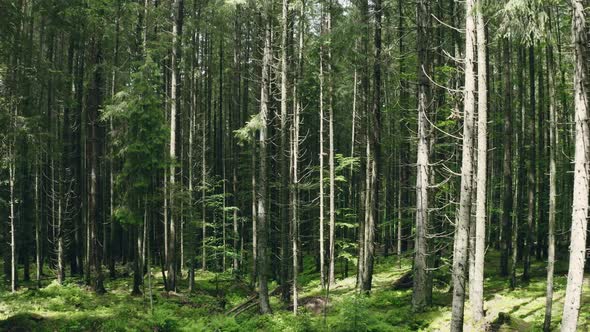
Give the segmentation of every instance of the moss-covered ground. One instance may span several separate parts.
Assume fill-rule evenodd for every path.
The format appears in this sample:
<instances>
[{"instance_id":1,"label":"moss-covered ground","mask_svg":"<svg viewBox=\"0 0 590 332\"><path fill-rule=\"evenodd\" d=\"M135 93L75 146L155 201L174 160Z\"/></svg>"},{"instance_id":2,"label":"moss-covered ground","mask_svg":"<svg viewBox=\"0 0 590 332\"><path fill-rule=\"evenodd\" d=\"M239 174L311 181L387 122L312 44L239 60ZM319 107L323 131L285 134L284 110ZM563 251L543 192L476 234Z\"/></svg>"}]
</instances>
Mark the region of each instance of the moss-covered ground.
<instances>
[{"instance_id":1,"label":"moss-covered ground","mask_svg":"<svg viewBox=\"0 0 590 332\"><path fill-rule=\"evenodd\" d=\"M132 276L106 280L107 294L95 295L79 278L68 278L63 286L52 281L54 277L46 277L41 288L37 288L35 282L25 283L16 293L10 293L7 282L0 282L0 330L11 331L282 331L448 331L451 296L448 280L448 270L443 269L436 271L433 305L423 313L413 313L411 309L411 289L394 290L391 284L410 269L411 261L403 257L400 268L396 257L377 258L371 296L358 296L355 290L355 275L340 279L330 290L328 308L314 312L302 307L298 316L293 316L287 305L281 304L278 297L273 297L271 303L274 311L272 315L259 316L254 308L235 317L225 313L253 295L247 281L236 280L231 273L219 274L199 271L196 276L197 289L192 293L186 292L186 280L180 285L181 293L169 294L163 291L160 274L153 272L153 305L151 307L147 285L143 296L130 296ZM520 283L516 289L510 290L508 280L497 275L499 256L490 251L486 268L485 292L487 321L497 323L490 328L495 331L541 331L545 308L545 262L535 262L532 267L532 279L526 283ZM321 289L311 259L307 268L300 276L300 299L323 299L326 294ZM556 272L552 328L557 329L560 320L566 280L566 262L558 260ZM586 280L579 326L582 331L590 326L590 288ZM469 325L470 316L469 303L466 303L466 329L473 330ZM497 319L501 316L510 319Z\"/></svg>"}]
</instances>

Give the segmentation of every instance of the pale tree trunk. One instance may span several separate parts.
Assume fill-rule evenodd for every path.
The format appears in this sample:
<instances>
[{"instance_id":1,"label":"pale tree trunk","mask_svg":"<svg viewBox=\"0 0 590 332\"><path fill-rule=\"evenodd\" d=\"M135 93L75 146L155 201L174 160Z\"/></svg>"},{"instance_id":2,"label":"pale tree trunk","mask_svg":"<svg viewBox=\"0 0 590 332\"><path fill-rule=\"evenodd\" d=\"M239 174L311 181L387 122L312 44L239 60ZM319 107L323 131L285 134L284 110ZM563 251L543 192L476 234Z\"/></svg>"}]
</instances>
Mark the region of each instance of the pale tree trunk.
<instances>
[{"instance_id":1,"label":"pale tree trunk","mask_svg":"<svg viewBox=\"0 0 590 332\"><path fill-rule=\"evenodd\" d=\"M252 217L252 264L252 283L255 284L257 277L257 247L258 243L257 236L257 197L256 164L256 157L257 151L256 144L253 144L252 147L251 170L252 200Z\"/></svg>"},{"instance_id":2,"label":"pale tree trunk","mask_svg":"<svg viewBox=\"0 0 590 332\"><path fill-rule=\"evenodd\" d=\"M398 267L400 269L402 264L401 255L402 248L404 208L402 205L405 203L401 196L405 193L404 185L406 184L405 169L403 164L404 148L400 143L398 154L399 161L398 170L399 174L397 215L398 219L397 224L397 245ZM400 74L405 74L405 62L403 54L405 54L405 46L404 42L405 28L404 22L405 18L403 14L403 0L398 0L398 4L399 24L398 29L399 51L400 56L399 59L399 70ZM400 75L400 93L399 97L400 106L403 110L407 108L408 92L407 80L403 79L403 75ZM401 118L399 121L400 134L405 132L403 129L404 124Z\"/></svg>"},{"instance_id":3,"label":"pale tree trunk","mask_svg":"<svg viewBox=\"0 0 590 332\"><path fill-rule=\"evenodd\" d=\"M261 126L259 132L259 177L257 195L257 264L259 305L261 314L267 314L271 313L271 309L269 301L268 282L268 268L267 217L266 213L267 203L267 138L269 91L269 73L271 58L271 38L269 10L269 4L265 4L265 36L261 73L260 113L259 114Z\"/></svg>"},{"instance_id":4,"label":"pale tree trunk","mask_svg":"<svg viewBox=\"0 0 590 332\"><path fill-rule=\"evenodd\" d=\"M40 177L40 170L39 161L37 158L35 169L35 239L36 261L36 279L37 287L40 288L41 287L42 265L42 257L41 259L42 251L41 226L40 205L41 207L40 198Z\"/></svg>"},{"instance_id":5,"label":"pale tree trunk","mask_svg":"<svg viewBox=\"0 0 590 332\"><path fill-rule=\"evenodd\" d=\"M327 59L326 63L327 75L328 94L327 98L328 102L328 117L329 153L328 157L329 171L329 258L328 281L329 286L335 284L335 273L334 269L335 257L335 175L334 152L334 125L333 102L333 95L332 64L331 46L332 8L332 0L328 0L328 4L326 26L326 33L328 36L328 44L326 48L326 55Z\"/></svg>"},{"instance_id":6,"label":"pale tree trunk","mask_svg":"<svg viewBox=\"0 0 590 332\"><path fill-rule=\"evenodd\" d=\"M114 161L112 158L109 162L109 222L110 226L108 259L109 273L111 279L114 279L116 275L115 264L114 249L116 245L115 240L114 190ZM117 76L119 52L120 13L121 9L121 1L117 1L117 12L115 20L115 44L112 74L111 81L111 98L113 98L117 90ZM147 28L147 1L144 1L144 8L142 32L143 37L142 49L145 54L146 45L145 36ZM109 147L109 152L111 156L114 156L113 142L110 142ZM109 128L111 132L114 132L113 122L112 117L109 121Z\"/></svg>"},{"instance_id":7,"label":"pale tree trunk","mask_svg":"<svg viewBox=\"0 0 590 332\"><path fill-rule=\"evenodd\" d=\"M207 268L207 218L206 211L207 213L206 203L207 173L206 159L207 145L207 118L206 113L208 112L203 111L202 117L201 132L201 199L202 237L201 268L204 272Z\"/></svg>"},{"instance_id":8,"label":"pale tree trunk","mask_svg":"<svg viewBox=\"0 0 590 332\"><path fill-rule=\"evenodd\" d=\"M64 212L62 207L63 203L61 193L63 192L59 189L58 207L57 214L57 220L58 218L57 227L58 236L57 241L57 258L58 262L57 267L57 280L59 284L62 284L65 278L64 255L64 235L63 222ZM61 187L61 179L58 181L60 182L59 186Z\"/></svg>"},{"instance_id":9,"label":"pale tree trunk","mask_svg":"<svg viewBox=\"0 0 590 332\"><path fill-rule=\"evenodd\" d=\"M188 152L188 181L189 203L190 204L189 213L190 223L194 220L193 214L194 198L193 188L194 174L193 156L194 150L194 137L196 125L196 120L197 100L198 96L197 92L199 80L196 77L195 69L198 56L198 44L199 34L198 29L193 32L192 36L190 80L192 88L190 94L191 100L190 104L189 125ZM197 234L195 234L195 239L194 243L195 247L194 252L194 256L190 259L189 274L188 279L189 284L188 289L191 294L195 289L195 279L194 279L196 263L196 257L198 250L198 244L196 240ZM200 13L200 9L197 13L198 17Z\"/></svg>"},{"instance_id":10,"label":"pale tree trunk","mask_svg":"<svg viewBox=\"0 0 590 332\"><path fill-rule=\"evenodd\" d=\"M452 277L453 283L452 317L451 324L451 331L455 332L463 330L465 291L465 278L467 263L469 226L471 214L473 165L473 134L475 103L474 93L475 87L474 58L475 31L474 8L474 0L466 0L466 18L465 71L463 141L461 186L460 205L457 217L455 234Z\"/></svg>"},{"instance_id":11,"label":"pale tree trunk","mask_svg":"<svg viewBox=\"0 0 590 332\"><path fill-rule=\"evenodd\" d=\"M324 228L324 95L325 77L324 70L325 54L324 43L320 47L319 78L320 85L319 88L319 244L320 266L320 280L322 288L325 288L326 279L325 262ZM321 34L325 35L325 7L322 5Z\"/></svg>"},{"instance_id":12,"label":"pale tree trunk","mask_svg":"<svg viewBox=\"0 0 590 332\"><path fill-rule=\"evenodd\" d=\"M16 246L16 221L15 206L16 202L15 193L16 165L16 121L18 114L16 107L13 116L13 137L9 143L9 150L8 154L9 160L9 180L10 202L9 204L10 208L10 229L11 267L10 271L11 289L12 293L16 291L18 287L17 280L17 275L18 271L17 267Z\"/></svg>"},{"instance_id":13,"label":"pale tree trunk","mask_svg":"<svg viewBox=\"0 0 590 332\"><path fill-rule=\"evenodd\" d=\"M583 284L585 257L589 191L588 182L589 168L588 170L590 137L588 124L587 63L587 28L584 10L585 0L572 0L573 12L572 27L574 50L574 96L575 118L575 146L574 179L572 210L572 219L568 278L564 303L561 331L565 332L576 331L577 325Z\"/></svg>"},{"instance_id":14,"label":"pale tree trunk","mask_svg":"<svg viewBox=\"0 0 590 332\"><path fill-rule=\"evenodd\" d=\"M554 80L554 71L555 69L553 55L553 49L551 45L547 45L547 52L548 77L549 115L550 119L549 128L550 152L549 159L549 206L548 227L547 278L545 312L543 329L547 332L550 331L552 313L554 269L555 261L555 231L557 188L556 171L557 141L556 112L555 85Z\"/></svg>"},{"instance_id":15,"label":"pale tree trunk","mask_svg":"<svg viewBox=\"0 0 590 332\"><path fill-rule=\"evenodd\" d=\"M288 150L287 145L287 123L288 109L287 105L288 75L287 52L288 44L288 0L282 0L281 31L280 66L280 146L279 150L280 176L280 212L281 248L280 252L281 260L280 266L282 293L282 298L285 303L290 303L289 270L289 253L290 255L289 232L288 193L289 173L286 155Z\"/></svg>"},{"instance_id":16,"label":"pale tree trunk","mask_svg":"<svg viewBox=\"0 0 590 332\"><path fill-rule=\"evenodd\" d=\"M428 43L428 20L430 13L428 0L419 0L417 4L417 11L418 35L417 39L418 57L418 75L419 79L418 94L418 132L416 192L416 219L414 245L413 285L412 306L414 311L421 311L428 305L427 286L429 273L427 268L428 250L427 238L428 224L428 201L429 155L428 123L427 116L429 104L429 80L426 75L429 68L427 47ZM399 251L402 245L398 244ZM398 235L401 230L399 225Z\"/></svg>"},{"instance_id":17,"label":"pale tree trunk","mask_svg":"<svg viewBox=\"0 0 590 332\"><path fill-rule=\"evenodd\" d=\"M358 82L357 67L354 68L353 89L352 114L351 115L351 146L350 157L355 157L355 136L356 132L357 104L357 86ZM353 188L354 188L354 169L352 164L349 171L349 178L350 176L348 192L349 190L349 203L352 208L356 213L355 204L355 200ZM346 262L345 272L346 278L348 275L348 259Z\"/></svg>"},{"instance_id":18,"label":"pale tree trunk","mask_svg":"<svg viewBox=\"0 0 590 332\"><path fill-rule=\"evenodd\" d=\"M477 172L477 192L474 253L475 257L472 291L470 300L472 307L472 311L474 322L476 327L481 328L484 322L484 300L483 295L485 244L486 210L487 164L487 89L486 46L485 25L481 7L477 11L477 20L476 24L477 36L477 55L478 59L477 63L478 83L478 107ZM481 6L483 2L480 0L477 4Z\"/></svg>"},{"instance_id":19,"label":"pale tree trunk","mask_svg":"<svg viewBox=\"0 0 590 332\"><path fill-rule=\"evenodd\" d=\"M362 110L364 126L361 126L363 133L360 145L365 145L365 160L364 171L361 172L362 175L359 180L360 193L359 198L360 207L358 214L359 227L358 228L358 244L357 283L357 288L362 289L366 266L367 236L367 227L370 190L370 148L368 130L369 106L369 65L368 61L369 47L369 12L367 0L361 0L357 2L360 18L360 22L362 34L359 39L360 45L359 54L365 54L360 60L362 68L361 85Z\"/></svg>"},{"instance_id":20,"label":"pale tree trunk","mask_svg":"<svg viewBox=\"0 0 590 332\"><path fill-rule=\"evenodd\" d=\"M234 36L233 59L233 92L230 122L230 128L233 130L237 124L242 122L239 115L241 107L240 83L241 83L241 52L242 47L241 40L241 26L239 16L235 15L234 19L235 31ZM239 238L240 240L238 221L238 207L239 203L238 198L238 166L240 162L235 137L230 140L230 145L232 176L232 193L233 209L232 214L233 238L232 245L234 253L232 263L233 273L238 273L239 265L239 258L238 253L242 254L239 247ZM236 8L238 13L243 9L240 5Z\"/></svg>"},{"instance_id":21,"label":"pale tree trunk","mask_svg":"<svg viewBox=\"0 0 590 332\"><path fill-rule=\"evenodd\" d=\"M180 63L181 53L180 41L182 37L183 4L183 0L175 0L173 4L172 21L173 19L172 38L171 69L170 93L171 97L170 106L170 162L171 162L169 178L170 186L169 190L170 222L168 245L169 246L167 259L168 271L168 290L175 291L176 287L177 260L176 255L176 231L174 207L175 183L176 141L176 125L177 109L180 104L180 95L178 87L179 76L178 65Z\"/></svg>"},{"instance_id":22,"label":"pale tree trunk","mask_svg":"<svg viewBox=\"0 0 590 332\"><path fill-rule=\"evenodd\" d=\"M222 185L222 195L223 199L222 206L222 253L223 251L222 258L222 271L226 271L227 248L226 225L226 199L227 195L226 184L225 159L222 155L222 180L223 178ZM223 152L223 143L221 149Z\"/></svg>"},{"instance_id":23,"label":"pale tree trunk","mask_svg":"<svg viewBox=\"0 0 590 332\"><path fill-rule=\"evenodd\" d=\"M291 206L292 210L291 214L292 218L291 223L292 259L292 271L293 275L292 288L293 314L297 315L298 307L298 298L297 281L299 265L298 259L299 211L299 144L300 134L299 130L300 122L301 103L298 93L298 86L302 71L304 36L303 30L304 26L304 18L305 2L301 1L300 6L299 29L299 43L297 63L297 70L295 76L293 87L293 93L294 103L291 142L291 177L292 181L291 186Z\"/></svg>"}]
</instances>

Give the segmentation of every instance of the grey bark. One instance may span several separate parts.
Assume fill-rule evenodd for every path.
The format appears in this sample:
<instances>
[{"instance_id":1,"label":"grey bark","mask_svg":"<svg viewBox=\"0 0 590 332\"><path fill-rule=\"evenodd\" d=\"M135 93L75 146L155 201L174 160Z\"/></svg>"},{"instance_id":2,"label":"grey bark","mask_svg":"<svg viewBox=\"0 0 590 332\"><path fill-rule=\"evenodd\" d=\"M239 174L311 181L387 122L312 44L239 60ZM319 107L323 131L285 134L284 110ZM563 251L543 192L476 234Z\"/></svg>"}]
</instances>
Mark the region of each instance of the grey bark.
<instances>
[{"instance_id":1,"label":"grey bark","mask_svg":"<svg viewBox=\"0 0 590 332\"><path fill-rule=\"evenodd\" d=\"M422 311L428 304L427 287L429 275L428 266L428 220L429 216L428 203L429 170L429 134L428 117L430 80L427 76L430 67L427 49L429 40L428 35L428 19L430 15L429 1L421 0L417 2L417 15L416 19L418 23L417 47L418 51L418 75L419 79L418 94L418 131L416 193L416 219L414 245L415 249L413 271L414 278L412 300L413 311Z\"/></svg>"},{"instance_id":2,"label":"grey bark","mask_svg":"<svg viewBox=\"0 0 590 332\"><path fill-rule=\"evenodd\" d=\"M574 49L574 101L575 123L575 149L572 221L570 237L570 253L568 274L561 329L562 332L571 332L576 331L581 300L584 273L587 227L589 186L588 188L590 134L588 126L588 105L587 78L588 70L587 63L588 59L587 44L587 28L585 14L585 0L572 0L572 29Z\"/></svg>"},{"instance_id":3,"label":"grey bark","mask_svg":"<svg viewBox=\"0 0 590 332\"><path fill-rule=\"evenodd\" d=\"M465 279L468 251L468 239L472 200L473 154L473 136L475 101L474 95L475 85L474 60L474 46L476 39L475 33L474 6L475 0L466 0L466 15L465 70L463 140L460 205L457 217L455 234L452 277L453 283L452 317L451 322L451 332L463 331L465 291Z\"/></svg>"},{"instance_id":4,"label":"grey bark","mask_svg":"<svg viewBox=\"0 0 590 332\"><path fill-rule=\"evenodd\" d=\"M471 301L473 318L476 328L481 328L484 322L484 290L483 286L484 278L484 266L485 250L486 206L487 167L487 89L486 46L485 25L482 11L480 6L476 14L477 46L477 54L478 60L477 64L478 82L478 107L477 170L477 197L476 210L474 264L474 274L471 279L473 283L470 301ZM482 5L483 1L478 1L478 5Z\"/></svg>"}]
</instances>

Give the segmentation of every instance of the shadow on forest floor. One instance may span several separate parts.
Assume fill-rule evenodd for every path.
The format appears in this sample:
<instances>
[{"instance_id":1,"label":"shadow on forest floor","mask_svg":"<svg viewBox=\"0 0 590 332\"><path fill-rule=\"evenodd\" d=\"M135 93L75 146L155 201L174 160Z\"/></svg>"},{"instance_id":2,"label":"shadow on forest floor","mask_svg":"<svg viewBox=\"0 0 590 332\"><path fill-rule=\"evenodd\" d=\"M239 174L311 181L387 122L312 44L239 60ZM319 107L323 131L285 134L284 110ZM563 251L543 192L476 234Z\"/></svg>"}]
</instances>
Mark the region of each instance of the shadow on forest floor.
<instances>
[{"instance_id":1,"label":"shadow on forest floor","mask_svg":"<svg viewBox=\"0 0 590 332\"><path fill-rule=\"evenodd\" d=\"M198 272L196 278L197 291L193 292L167 293L163 290L160 273L153 273L153 311L150 312L149 296L130 296L132 280L129 276L106 281L107 294L98 296L85 287L81 278L68 278L62 286L45 277L39 290L33 282L25 282L17 293L9 293L5 282L0 282L0 331L228 331L415 331L448 331L451 300L449 266L444 266L433 272L437 281L433 293L433 305L420 314L411 311L411 286L400 289L393 289L394 282L405 275L411 268L410 256L402 258L402 269L398 268L397 256L381 257L375 269L371 296L359 296L355 289L356 279L353 274L346 278L340 278L331 287L328 300L318 281L319 277L312 260L306 260L306 268L299 281L300 315L293 316L289 305L281 303L278 296L271 299L274 315L258 316L255 307L236 317L230 317L223 314L229 309L243 302L254 294L248 280L238 280L230 273ZM492 331L528 331L540 329L543 321L545 296L545 275L544 262L534 262L531 271L531 281L524 283L519 279L514 291L509 288L509 278L500 277L497 272L498 252L490 251L487 256L485 287L487 320ZM567 269L559 262L556 270L552 328L557 328L561 315ZM587 279L580 319L581 327L590 322L590 290ZM465 307L466 330L470 330L470 311L468 301ZM187 281L182 279L179 289L187 290ZM338 266L337 275L342 277L342 266ZM349 270L354 271L356 267L350 263ZM273 282L268 288L273 289L277 286Z\"/></svg>"}]
</instances>

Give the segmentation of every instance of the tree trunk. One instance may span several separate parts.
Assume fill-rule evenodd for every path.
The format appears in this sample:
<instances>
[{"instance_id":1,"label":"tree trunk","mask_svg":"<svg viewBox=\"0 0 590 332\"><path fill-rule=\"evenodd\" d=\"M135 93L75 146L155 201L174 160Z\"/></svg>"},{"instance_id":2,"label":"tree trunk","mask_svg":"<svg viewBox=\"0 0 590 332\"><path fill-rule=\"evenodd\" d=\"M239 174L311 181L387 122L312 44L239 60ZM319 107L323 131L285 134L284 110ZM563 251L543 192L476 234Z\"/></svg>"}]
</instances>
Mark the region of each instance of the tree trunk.
<instances>
[{"instance_id":1,"label":"tree trunk","mask_svg":"<svg viewBox=\"0 0 590 332\"><path fill-rule=\"evenodd\" d=\"M325 46L322 42L320 46L319 79L319 151L319 233L319 249L320 279L321 287L325 289L326 283L325 259L324 216L324 163L324 103L325 75L324 71L325 59ZM325 27L325 13L326 9L324 4L322 4L321 31L322 36L326 34Z\"/></svg>"},{"instance_id":2,"label":"tree trunk","mask_svg":"<svg viewBox=\"0 0 590 332\"><path fill-rule=\"evenodd\" d=\"M265 25L264 45L261 72L260 112L259 147L259 177L257 195L257 269L258 280L260 313L267 314L271 313L271 309L269 301L268 282L268 269L267 216L266 212L267 204L267 144L269 89L269 74L271 58L271 38L269 8L265 8Z\"/></svg>"},{"instance_id":3,"label":"tree trunk","mask_svg":"<svg viewBox=\"0 0 590 332\"><path fill-rule=\"evenodd\" d=\"M11 252L10 271L11 291L14 292L18 289L18 275L16 233L16 213L15 209L16 201L15 192L16 170L16 140L17 124L16 122L18 114L17 107L14 106L13 122L12 126L13 128L12 137L9 142L9 150L8 154L9 160L9 174L10 216L9 215L10 223L10 248Z\"/></svg>"},{"instance_id":4,"label":"tree trunk","mask_svg":"<svg viewBox=\"0 0 590 332\"><path fill-rule=\"evenodd\" d=\"M478 9L476 27L477 25L477 54L478 60L477 64L478 82L478 106L477 171L477 192L476 213L475 236L475 246L474 253L475 257L472 293L470 300L472 305L473 317L476 327L481 328L484 322L484 299L483 295L485 246L486 206L487 167L487 69L485 25L482 11ZM484 3L480 0L478 4Z\"/></svg>"},{"instance_id":5,"label":"tree trunk","mask_svg":"<svg viewBox=\"0 0 590 332\"><path fill-rule=\"evenodd\" d=\"M326 22L326 33L328 37L326 49L326 62L328 93L327 91L328 111L328 127L329 153L328 157L329 171L329 256L328 285L335 285L335 226L335 175L334 152L334 123L333 100L333 86L332 63L332 54L331 50L332 36L332 0L328 0L328 4Z\"/></svg>"},{"instance_id":6,"label":"tree trunk","mask_svg":"<svg viewBox=\"0 0 590 332\"><path fill-rule=\"evenodd\" d=\"M381 160L381 46L382 42L381 33L381 23L382 13L381 0L374 0L375 29L374 34L374 41L375 47L374 52L373 77L374 86L373 89L373 98L370 113L367 114L367 126L366 130L367 138L367 192L365 210L366 218L364 226L364 253L363 258L364 266L362 271L361 284L361 291L368 293L371 292L373 271L375 246L375 231L376 227L379 223L379 208L380 202L379 198L380 188Z\"/></svg>"},{"instance_id":7,"label":"tree trunk","mask_svg":"<svg viewBox=\"0 0 590 332\"><path fill-rule=\"evenodd\" d=\"M288 153L287 142L287 118L288 114L287 99L287 92L288 88L287 83L288 77L287 51L288 45L288 0L282 0L281 29L280 69L280 145L279 149L280 187L280 208L281 252L280 280L282 288L282 300L286 303L290 303L289 270L289 258L290 254L289 245L289 230L288 196L289 172L286 155Z\"/></svg>"},{"instance_id":8,"label":"tree trunk","mask_svg":"<svg viewBox=\"0 0 590 332\"><path fill-rule=\"evenodd\" d=\"M90 181L88 209L89 217L89 254L95 274L91 282L95 292L99 294L105 293L103 281L101 251L99 248L99 239L98 228L100 215L97 207L98 175L98 112L101 102L101 95L100 88L102 85L102 73L100 67L102 60L101 41L93 40L93 61L97 66L94 71L89 93L88 118L90 141L88 152L88 160L90 168Z\"/></svg>"},{"instance_id":9,"label":"tree trunk","mask_svg":"<svg viewBox=\"0 0 590 332\"><path fill-rule=\"evenodd\" d=\"M503 127L504 141L503 174L503 183L502 230L500 269L500 275L505 276L509 275L509 264L510 253L512 249L511 241L512 227L512 222L511 222L513 210L512 165L512 91L510 58L511 60L509 39L505 38L502 41L504 68L503 76L504 84L504 110L503 115L504 129Z\"/></svg>"},{"instance_id":10,"label":"tree trunk","mask_svg":"<svg viewBox=\"0 0 590 332\"><path fill-rule=\"evenodd\" d=\"M529 47L529 67L530 99L531 118L530 127L530 136L529 157L527 175L528 183L528 204L527 229L523 254L523 271L522 280L527 282L530 278L530 257L532 252L534 252L534 244L535 238L534 234L535 212L535 180L536 167L534 164L536 161L536 138L535 121L536 113L535 109L536 103L535 90L535 59L534 44Z\"/></svg>"},{"instance_id":11,"label":"tree trunk","mask_svg":"<svg viewBox=\"0 0 590 332\"><path fill-rule=\"evenodd\" d=\"M472 197L473 155L473 134L475 103L474 92L475 88L474 59L474 46L476 39L475 33L474 6L474 0L466 0L466 21L465 66L464 108L463 139L462 164L460 205L457 218L455 234L452 277L453 281L453 291L452 310L451 331L456 332L463 330L465 291L465 278L467 263L467 257L469 226L471 214Z\"/></svg>"},{"instance_id":12,"label":"tree trunk","mask_svg":"<svg viewBox=\"0 0 590 332\"><path fill-rule=\"evenodd\" d=\"M548 245L547 260L547 274L546 297L544 323L543 327L544 331L549 332L551 323L553 298L553 286L555 258L555 227L557 200L556 158L558 146L557 145L556 101L555 94L555 86L554 77L555 69L553 55L553 47L549 44L546 48L547 54L548 77L549 113L550 120L549 127L550 154L549 155L549 207L547 247ZM549 18L551 17L549 12Z\"/></svg>"},{"instance_id":13,"label":"tree trunk","mask_svg":"<svg viewBox=\"0 0 590 332\"><path fill-rule=\"evenodd\" d=\"M171 162L169 178L170 186L169 190L170 224L168 244L168 279L168 283L167 290L176 291L177 258L176 255L176 236L175 213L174 199L175 193L175 182L176 144L176 120L178 109L180 106L180 92L178 87L179 75L179 65L181 57L181 52L180 41L182 37L183 11L183 0L175 0L173 4L172 21L173 19L172 38L171 69L170 92L171 99L170 104L170 162Z\"/></svg>"},{"instance_id":14,"label":"tree trunk","mask_svg":"<svg viewBox=\"0 0 590 332\"><path fill-rule=\"evenodd\" d=\"M418 132L416 192L416 219L414 245L415 249L413 271L414 275L412 305L414 311L421 311L429 304L427 295L428 279L428 245L427 241L428 225L428 201L429 171L429 133L427 116L430 103L429 96L430 82L427 76L430 68L428 53L428 25L430 13L429 1L422 0L417 2L417 21L418 35L417 39L418 59L418 75L419 79L418 94Z\"/></svg>"},{"instance_id":15,"label":"tree trunk","mask_svg":"<svg viewBox=\"0 0 590 332\"><path fill-rule=\"evenodd\" d=\"M291 225L292 259L292 271L293 275L292 288L293 312L296 316L298 309L298 298L297 281L299 265L298 257L299 253L299 165L299 145L300 133L299 129L300 123L301 101L299 97L298 89L303 70L303 58L304 36L303 30L304 26L305 2L301 1L300 5L299 22L299 44L297 61L293 87L293 93L294 103L291 140L291 186L290 188L292 216Z\"/></svg>"},{"instance_id":16,"label":"tree trunk","mask_svg":"<svg viewBox=\"0 0 590 332\"><path fill-rule=\"evenodd\" d=\"M588 71L587 62L588 50L587 27L585 19L585 0L572 0L573 11L572 24L574 51L574 91L575 125L575 150L572 222L570 237L570 251L568 277L563 312L561 332L570 332L576 331L581 300L584 273L587 227L589 186L588 186L590 133L588 126L588 108L587 77Z\"/></svg>"}]
</instances>

